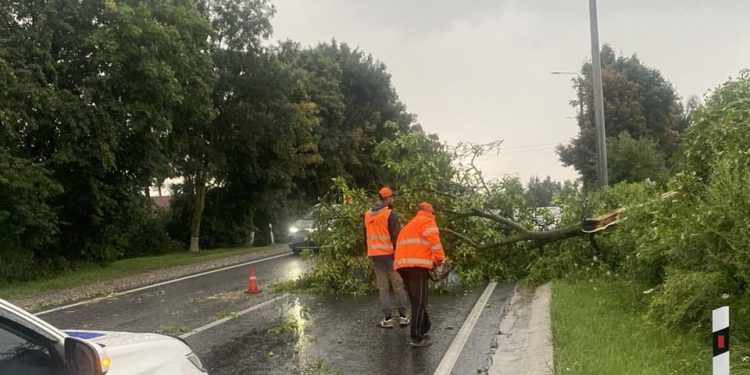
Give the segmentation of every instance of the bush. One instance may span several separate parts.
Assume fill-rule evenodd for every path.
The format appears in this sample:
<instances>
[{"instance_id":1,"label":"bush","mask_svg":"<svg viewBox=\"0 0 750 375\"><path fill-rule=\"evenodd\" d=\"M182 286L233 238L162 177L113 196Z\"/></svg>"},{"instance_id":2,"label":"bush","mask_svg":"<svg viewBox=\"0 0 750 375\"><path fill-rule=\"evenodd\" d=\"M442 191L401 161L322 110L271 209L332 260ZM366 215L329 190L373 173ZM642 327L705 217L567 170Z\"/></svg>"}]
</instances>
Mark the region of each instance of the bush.
<instances>
[{"instance_id":1,"label":"bush","mask_svg":"<svg viewBox=\"0 0 750 375\"><path fill-rule=\"evenodd\" d=\"M46 251L56 242L58 231L58 217L50 202L61 190L59 185L53 181L40 164L24 159L12 156L0 146L0 266L0 282L15 282L40 277L45 266L42 261Z\"/></svg>"},{"instance_id":2,"label":"bush","mask_svg":"<svg viewBox=\"0 0 750 375\"><path fill-rule=\"evenodd\" d=\"M179 243L171 239L166 229L167 222L169 217L167 213L156 211L144 216L142 221L138 223L134 226L133 230L129 235L128 241L130 245L127 250L123 255L124 258L148 255L158 255L178 251L180 247Z\"/></svg>"},{"instance_id":3,"label":"bush","mask_svg":"<svg viewBox=\"0 0 750 375\"><path fill-rule=\"evenodd\" d=\"M37 268L33 253L27 249L8 247L2 247L0 250L0 264L3 264L0 268L0 283L8 283L32 279L37 272Z\"/></svg>"},{"instance_id":4,"label":"bush","mask_svg":"<svg viewBox=\"0 0 750 375\"><path fill-rule=\"evenodd\" d=\"M697 323L710 321L712 309L722 305L721 300L722 293L725 289L726 275L720 272L687 272L683 270L670 269L664 282L649 304L647 316L653 321L668 326L684 326L691 327Z\"/></svg>"}]
</instances>

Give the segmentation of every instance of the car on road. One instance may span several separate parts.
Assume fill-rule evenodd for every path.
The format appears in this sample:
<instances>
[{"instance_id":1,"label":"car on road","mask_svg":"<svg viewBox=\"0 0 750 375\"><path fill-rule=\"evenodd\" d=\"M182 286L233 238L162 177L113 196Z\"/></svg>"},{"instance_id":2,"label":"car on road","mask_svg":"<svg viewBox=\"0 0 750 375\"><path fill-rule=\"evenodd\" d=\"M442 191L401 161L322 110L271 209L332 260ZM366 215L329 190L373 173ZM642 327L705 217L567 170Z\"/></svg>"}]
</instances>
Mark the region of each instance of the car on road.
<instances>
[{"instance_id":1,"label":"car on road","mask_svg":"<svg viewBox=\"0 0 750 375\"><path fill-rule=\"evenodd\" d=\"M289 247L294 254L299 254L304 250L317 251L317 245L312 241L310 234L315 231L314 220L314 216L320 208L320 204L316 205L309 211L289 227Z\"/></svg>"},{"instance_id":2,"label":"car on road","mask_svg":"<svg viewBox=\"0 0 750 375\"><path fill-rule=\"evenodd\" d=\"M0 374L19 375L124 375L148 374L163 375L171 374L186 375L202 375L207 373L200 360L186 343L177 338L153 333L131 333L81 330L61 331L34 315L0 298Z\"/></svg>"}]
</instances>

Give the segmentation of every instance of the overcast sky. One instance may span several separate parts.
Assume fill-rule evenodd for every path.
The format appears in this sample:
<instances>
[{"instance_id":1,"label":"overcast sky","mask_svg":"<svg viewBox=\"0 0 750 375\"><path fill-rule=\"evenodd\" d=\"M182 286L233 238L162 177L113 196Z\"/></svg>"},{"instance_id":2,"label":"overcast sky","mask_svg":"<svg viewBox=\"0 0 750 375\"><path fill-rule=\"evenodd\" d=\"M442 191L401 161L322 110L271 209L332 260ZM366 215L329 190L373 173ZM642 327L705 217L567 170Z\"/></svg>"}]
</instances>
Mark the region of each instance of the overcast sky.
<instances>
[{"instance_id":1,"label":"overcast sky","mask_svg":"<svg viewBox=\"0 0 750 375\"><path fill-rule=\"evenodd\" d=\"M559 180L577 178L575 171L560 164L554 151L555 145L567 141L576 134L575 109L568 104L575 94L569 77L550 75L551 71L577 71L590 54L588 0L479 0L461 1L439 0L273 0L278 12L273 20L275 40L291 39L310 46L334 38L370 53L387 65L400 98L428 132L436 133L450 145L460 141L485 142L502 139L505 150L500 155L484 158L481 168L492 177L515 173L525 180L532 175L549 176ZM646 64L660 70L683 98L703 94L750 65L750 1L744 0L599 0L600 42L612 45L615 50L629 55L635 53Z\"/></svg>"}]
</instances>

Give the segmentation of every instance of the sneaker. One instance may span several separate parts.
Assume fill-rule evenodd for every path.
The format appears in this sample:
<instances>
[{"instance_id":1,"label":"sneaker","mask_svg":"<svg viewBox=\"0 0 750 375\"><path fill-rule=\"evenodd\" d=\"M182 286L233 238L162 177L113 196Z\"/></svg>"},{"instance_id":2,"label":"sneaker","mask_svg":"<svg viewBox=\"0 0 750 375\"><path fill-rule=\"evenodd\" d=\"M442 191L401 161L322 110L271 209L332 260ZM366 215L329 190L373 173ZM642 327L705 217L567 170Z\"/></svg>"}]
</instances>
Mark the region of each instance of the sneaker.
<instances>
[{"instance_id":1,"label":"sneaker","mask_svg":"<svg viewBox=\"0 0 750 375\"><path fill-rule=\"evenodd\" d=\"M377 325L378 327L383 328L393 328L393 318L389 318L391 319L384 319L380 321Z\"/></svg>"},{"instance_id":2,"label":"sneaker","mask_svg":"<svg viewBox=\"0 0 750 375\"><path fill-rule=\"evenodd\" d=\"M405 316L401 317L400 316L399 321L401 326L406 326L410 324L410 318Z\"/></svg>"},{"instance_id":3,"label":"sneaker","mask_svg":"<svg viewBox=\"0 0 750 375\"><path fill-rule=\"evenodd\" d=\"M425 338L421 341L416 341L412 339L410 341L410 345L415 348L429 347L432 343L426 338Z\"/></svg>"}]
</instances>

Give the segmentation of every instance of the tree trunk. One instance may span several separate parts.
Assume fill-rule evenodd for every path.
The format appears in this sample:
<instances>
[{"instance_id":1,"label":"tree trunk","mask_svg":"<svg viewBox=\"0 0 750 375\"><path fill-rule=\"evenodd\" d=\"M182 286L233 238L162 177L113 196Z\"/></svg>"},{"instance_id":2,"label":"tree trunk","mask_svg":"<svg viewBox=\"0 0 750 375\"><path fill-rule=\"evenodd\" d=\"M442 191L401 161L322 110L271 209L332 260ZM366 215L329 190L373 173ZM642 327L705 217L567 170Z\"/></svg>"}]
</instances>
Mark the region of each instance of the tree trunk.
<instances>
[{"instance_id":1,"label":"tree trunk","mask_svg":"<svg viewBox=\"0 0 750 375\"><path fill-rule=\"evenodd\" d=\"M530 230L509 218L482 211L477 209L473 209L463 212L447 211L453 215L452 220L457 220L469 217L480 217L493 221L516 233L497 242L488 244L480 244L460 233L454 231L448 228L441 228L441 230L454 236L480 250L488 250L507 246L519 242L526 243L533 247L537 248L549 243L559 241L570 238L584 236L590 232L583 231L584 227L596 231L603 230L612 225L616 224L620 218L621 209L616 210L609 214L586 220L589 225L584 225L584 223L574 224L561 228L545 231Z\"/></svg>"},{"instance_id":2,"label":"tree trunk","mask_svg":"<svg viewBox=\"0 0 750 375\"><path fill-rule=\"evenodd\" d=\"M200 249L199 245L200 227L203 213L205 206L205 202L206 184L203 172L199 172L195 182L195 195L194 208L191 223L191 235L189 249L190 252L198 252Z\"/></svg>"}]
</instances>

